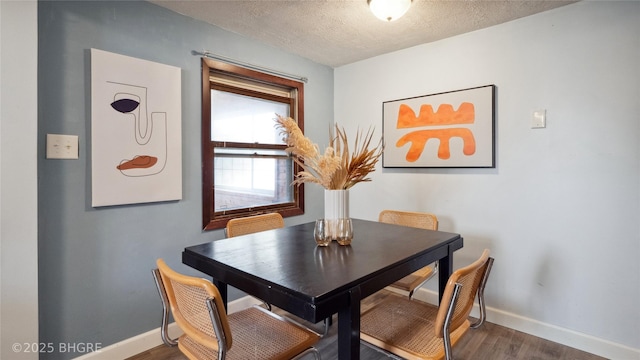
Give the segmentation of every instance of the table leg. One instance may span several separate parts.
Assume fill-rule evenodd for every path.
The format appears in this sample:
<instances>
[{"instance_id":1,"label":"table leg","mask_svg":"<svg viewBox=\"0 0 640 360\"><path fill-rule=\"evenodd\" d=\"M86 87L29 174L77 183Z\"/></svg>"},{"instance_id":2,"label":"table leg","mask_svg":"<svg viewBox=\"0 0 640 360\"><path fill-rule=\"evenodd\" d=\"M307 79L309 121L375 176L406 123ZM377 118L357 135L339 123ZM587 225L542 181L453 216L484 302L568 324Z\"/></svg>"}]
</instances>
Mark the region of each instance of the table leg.
<instances>
[{"instance_id":1,"label":"table leg","mask_svg":"<svg viewBox=\"0 0 640 360\"><path fill-rule=\"evenodd\" d=\"M346 307L339 310L338 315L338 358L342 360L353 359L360 359L360 305L361 295L359 287L349 290L349 306Z\"/></svg>"},{"instance_id":2,"label":"table leg","mask_svg":"<svg viewBox=\"0 0 640 360\"><path fill-rule=\"evenodd\" d=\"M224 304L225 308L225 312L226 312L228 308L227 301L227 284L223 282L219 281L215 279L212 279L212 283L217 287L219 292L220 292L221 298Z\"/></svg>"},{"instance_id":3,"label":"table leg","mask_svg":"<svg viewBox=\"0 0 640 360\"><path fill-rule=\"evenodd\" d=\"M453 250L449 246L447 256L439 260L438 269L439 279L438 277L439 297L439 302L441 301L446 287L447 282L453 271Z\"/></svg>"}]
</instances>

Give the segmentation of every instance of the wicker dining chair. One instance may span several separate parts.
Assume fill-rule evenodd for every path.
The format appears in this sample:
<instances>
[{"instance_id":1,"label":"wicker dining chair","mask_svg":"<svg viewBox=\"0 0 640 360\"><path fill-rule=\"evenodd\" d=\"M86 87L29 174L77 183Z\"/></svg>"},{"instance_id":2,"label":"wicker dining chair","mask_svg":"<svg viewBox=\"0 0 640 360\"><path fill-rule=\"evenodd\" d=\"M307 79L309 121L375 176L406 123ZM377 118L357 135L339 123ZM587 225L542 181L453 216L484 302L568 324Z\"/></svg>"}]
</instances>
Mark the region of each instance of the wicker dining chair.
<instances>
[{"instance_id":1,"label":"wicker dining chair","mask_svg":"<svg viewBox=\"0 0 640 360\"><path fill-rule=\"evenodd\" d=\"M163 259L157 259L157 270L161 278L161 289L169 303L175 321L184 333L178 340L178 346L181 352L190 359L242 359L296 359L312 353L316 359L321 359L318 351L313 347L320 339L319 335L297 324L257 306L227 315L218 289L209 280L184 275L176 272L167 266Z\"/></svg>"},{"instance_id":2,"label":"wicker dining chair","mask_svg":"<svg viewBox=\"0 0 640 360\"><path fill-rule=\"evenodd\" d=\"M266 213L268 214L263 214L246 217L232 219L228 221L225 230L227 237L232 237L244 235L262 231L270 230L284 227L284 221L282 216L278 213ZM323 337L328 334L332 322L332 318L328 318L324 320L324 324ZM267 308L267 309L271 310L271 306L268 302L262 301Z\"/></svg>"},{"instance_id":3,"label":"wicker dining chair","mask_svg":"<svg viewBox=\"0 0 640 360\"><path fill-rule=\"evenodd\" d=\"M438 220L436 215L430 213L401 211L395 210L382 210L379 215L379 222L419 228L431 230L438 230ZM409 293L411 299L415 291L430 279L437 273L437 263L426 266L399 280L389 286Z\"/></svg>"},{"instance_id":4,"label":"wicker dining chair","mask_svg":"<svg viewBox=\"0 0 640 360\"><path fill-rule=\"evenodd\" d=\"M468 318L473 306L476 295L480 296L483 291L493 263L493 258L489 257L489 250L484 250L482 256L472 264L456 271L449 278L439 307L419 301L395 295L389 296L362 314L361 319L361 339L377 347L407 359L453 359L452 348L468 330L471 326Z\"/></svg>"},{"instance_id":5,"label":"wicker dining chair","mask_svg":"<svg viewBox=\"0 0 640 360\"><path fill-rule=\"evenodd\" d=\"M284 221L282 216L278 213L268 213L251 216L231 219L227 222L226 229L226 237L233 237L263 231L275 229L284 227Z\"/></svg>"},{"instance_id":6,"label":"wicker dining chair","mask_svg":"<svg viewBox=\"0 0 640 360\"><path fill-rule=\"evenodd\" d=\"M249 234L269 230L280 228L284 228L284 221L282 215L278 213L265 213L267 214L262 214L245 217L230 219L227 223L225 230L225 233L227 238ZM271 305L265 301L261 300L267 309L271 310Z\"/></svg>"},{"instance_id":7,"label":"wicker dining chair","mask_svg":"<svg viewBox=\"0 0 640 360\"><path fill-rule=\"evenodd\" d=\"M225 231L227 237L238 236L261 231L284 227L284 221L282 216L278 213L268 213L248 217L232 219L228 221ZM153 273L157 288L163 304L163 310L161 326L161 337L164 343L168 346L173 346L177 345L177 340L170 338L168 332L169 316L168 301L162 291L162 281L156 269ZM271 310L271 306L266 302L261 300L267 309Z\"/></svg>"}]
</instances>

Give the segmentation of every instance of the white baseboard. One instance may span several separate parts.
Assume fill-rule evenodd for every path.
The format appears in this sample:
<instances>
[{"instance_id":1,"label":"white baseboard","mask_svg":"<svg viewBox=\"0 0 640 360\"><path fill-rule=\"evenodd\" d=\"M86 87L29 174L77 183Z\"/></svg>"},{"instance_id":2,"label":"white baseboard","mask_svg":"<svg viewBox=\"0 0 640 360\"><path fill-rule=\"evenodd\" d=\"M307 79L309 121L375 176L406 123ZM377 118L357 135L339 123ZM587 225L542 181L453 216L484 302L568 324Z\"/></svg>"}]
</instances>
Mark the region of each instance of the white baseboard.
<instances>
[{"instance_id":1,"label":"white baseboard","mask_svg":"<svg viewBox=\"0 0 640 360\"><path fill-rule=\"evenodd\" d=\"M583 351L610 359L631 360L640 359L640 350L581 333L517 315L487 306L487 321L551 341L575 348ZM162 344L159 328L124 340L95 352L89 353L75 359L76 360L101 360L124 359L135 355ZM229 303L229 313L237 312L255 304L260 304L259 300L249 296L245 296ZM414 294L414 298L434 304L437 303L437 292L421 288ZM169 333L172 338L179 336L180 332L175 323L169 325ZM477 305L471 316L478 316ZM391 287L387 290L395 291Z\"/></svg>"},{"instance_id":2,"label":"white baseboard","mask_svg":"<svg viewBox=\"0 0 640 360\"><path fill-rule=\"evenodd\" d=\"M636 360L640 359L640 349L636 349L592 336L525 317L493 308L486 307L487 315L486 321L519 331L541 338L561 344L609 359L626 360ZM437 304L437 292L421 288L414 293L414 298L433 304ZM479 312L477 303L471 315L475 317L479 316Z\"/></svg>"},{"instance_id":3,"label":"white baseboard","mask_svg":"<svg viewBox=\"0 0 640 360\"><path fill-rule=\"evenodd\" d=\"M125 359L155 347L163 344L160 333L161 333L160 326L158 328L147 332L124 340L101 349L98 351L92 352L76 358L73 360L102 360ZM262 304L259 300L249 296L244 297L233 301L228 304L228 312L233 313L247 308L255 304ZM177 338L182 333L175 323L170 323L168 332L171 338ZM158 316L158 323L161 323L161 309L159 309Z\"/></svg>"}]
</instances>

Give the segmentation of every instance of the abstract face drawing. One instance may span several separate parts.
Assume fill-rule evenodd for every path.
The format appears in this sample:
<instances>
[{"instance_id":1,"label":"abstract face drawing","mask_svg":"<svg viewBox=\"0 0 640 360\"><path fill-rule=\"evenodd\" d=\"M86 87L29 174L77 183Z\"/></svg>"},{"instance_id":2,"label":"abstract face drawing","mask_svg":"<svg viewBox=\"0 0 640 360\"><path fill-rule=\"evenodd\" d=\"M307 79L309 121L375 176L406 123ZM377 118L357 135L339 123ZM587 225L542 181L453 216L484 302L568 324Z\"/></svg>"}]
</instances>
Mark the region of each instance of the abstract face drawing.
<instances>
[{"instance_id":1,"label":"abstract face drawing","mask_svg":"<svg viewBox=\"0 0 640 360\"><path fill-rule=\"evenodd\" d=\"M147 109L147 87L126 84L112 83L118 85L119 91L114 94L111 108L122 115L122 119L113 119L117 121L125 120L120 126L132 127L131 138L147 152L140 154L131 154L131 157L124 159L115 166L124 176L146 176L158 174L166 166L166 112L152 112L150 118ZM165 138L154 141L155 146L148 146L153 136L159 137L164 134ZM154 128L157 128L154 135Z\"/></svg>"}]
</instances>

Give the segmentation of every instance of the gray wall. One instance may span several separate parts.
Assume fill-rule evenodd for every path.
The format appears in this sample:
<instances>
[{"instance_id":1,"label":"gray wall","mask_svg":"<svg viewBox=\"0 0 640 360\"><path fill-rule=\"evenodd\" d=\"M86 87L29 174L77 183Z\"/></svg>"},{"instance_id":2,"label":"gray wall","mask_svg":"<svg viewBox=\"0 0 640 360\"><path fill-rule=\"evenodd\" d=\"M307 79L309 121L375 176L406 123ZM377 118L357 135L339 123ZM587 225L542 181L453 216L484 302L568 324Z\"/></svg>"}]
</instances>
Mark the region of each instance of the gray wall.
<instances>
[{"instance_id":1,"label":"gray wall","mask_svg":"<svg viewBox=\"0 0 640 360\"><path fill-rule=\"evenodd\" d=\"M79 135L80 141L80 160L47 160L40 154L38 163L39 179L38 189L40 342L65 343L101 343L103 347L158 327L161 308L150 271L159 256L180 271L191 273L190 269L181 264L181 250L186 246L223 238L223 231L201 232L200 58L190 54L191 50L206 50L242 61L309 77L309 81L305 86L305 121L307 133L319 143L326 143L333 112L333 69L247 39L145 2L90 1L86 2L44 1L38 3L39 45L38 153L43 155L46 133ZM182 71L183 197L181 201L100 208L91 208L90 99L90 51L94 48L179 67ZM306 192L307 211L305 215L286 219L287 225L308 221L321 215L323 209L310 204L322 204L322 190L308 185ZM81 354L45 354L42 358L72 358ZM240 297L240 292L233 292L230 299Z\"/></svg>"},{"instance_id":2,"label":"gray wall","mask_svg":"<svg viewBox=\"0 0 640 360\"><path fill-rule=\"evenodd\" d=\"M351 214L356 217L374 219L381 208L397 208L437 212L442 230L462 233L466 242L456 261L459 265L473 258L482 247L490 247L497 259L487 291L491 320L556 341L574 342L573 346L596 352L602 347L624 348L637 354L639 316L635 306L640 298L640 224L640 146L637 140L640 87L639 2L583 2L472 33L351 64L335 70L335 98L333 70L143 2L39 2L38 189L40 342L100 342L105 346L158 327L160 306L149 271L157 257L163 257L180 271L191 272L179 262L182 247L223 237L222 231L203 233L200 229L200 60L189 52L204 49L244 61L303 75L311 79L306 86L306 131L318 144L326 144L328 124L335 118L351 132L370 123L380 131L382 101L494 83L497 87L497 169L376 169L372 182L355 186L351 192ZM183 68L183 201L92 209L90 205L90 73L88 52L91 47ZM80 160L44 160L44 139L47 133L80 135ZM286 220L287 225L307 221L322 215L322 192L318 187L306 187L307 214ZM548 129L530 130L531 110L547 108ZM80 354L53 354L42 358L71 358Z\"/></svg>"},{"instance_id":3,"label":"gray wall","mask_svg":"<svg viewBox=\"0 0 640 360\"><path fill-rule=\"evenodd\" d=\"M347 129L382 124L381 103L385 101L491 84L496 84L496 169L382 169L373 173L373 181L351 189L350 212L353 217L375 219L380 209L391 208L435 212L439 217L439 229L463 234L466 246L456 253L455 267L475 259L484 247L489 248L496 260L486 292L487 304L493 310L488 320L616 359L637 359L640 352L640 262L640 141L640 1L583 1L489 28L346 65L335 70L335 118L344 119ZM547 129L530 129L533 110L547 109ZM377 194L373 207L369 200L372 194Z\"/></svg>"}]
</instances>

